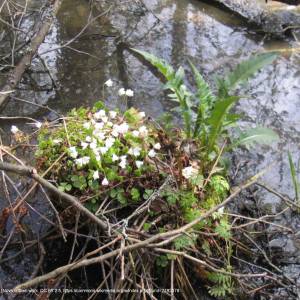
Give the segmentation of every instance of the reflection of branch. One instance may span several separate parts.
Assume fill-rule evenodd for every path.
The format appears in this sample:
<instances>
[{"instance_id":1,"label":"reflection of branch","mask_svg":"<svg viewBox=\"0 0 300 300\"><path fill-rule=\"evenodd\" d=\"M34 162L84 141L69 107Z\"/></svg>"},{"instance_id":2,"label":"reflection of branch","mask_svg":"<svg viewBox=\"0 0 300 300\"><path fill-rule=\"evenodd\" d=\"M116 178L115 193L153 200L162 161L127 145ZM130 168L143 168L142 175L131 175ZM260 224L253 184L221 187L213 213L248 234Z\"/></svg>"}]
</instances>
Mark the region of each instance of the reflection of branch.
<instances>
[{"instance_id":1,"label":"reflection of branch","mask_svg":"<svg viewBox=\"0 0 300 300\"><path fill-rule=\"evenodd\" d=\"M31 64L33 58L39 47L45 38L50 28L54 18L56 15L61 5L62 0L55 0L55 1L52 7L52 16L43 23L40 29L35 37L32 41L29 48L28 52L25 54L9 76L8 80L5 85L1 90L2 93L5 92L10 91L15 89L20 81L25 71ZM7 98L9 94L4 93L4 94L0 94L0 108L5 103Z\"/></svg>"},{"instance_id":2,"label":"reflection of branch","mask_svg":"<svg viewBox=\"0 0 300 300\"><path fill-rule=\"evenodd\" d=\"M112 7L111 5L107 10L93 18L89 21L87 23L80 31L79 33L78 33L71 39L67 42L62 45L59 46L45 51L39 54L42 55L43 55L50 52L58 50L62 48L64 48L70 45L71 44L82 35L91 24L101 17L107 14L108 14Z\"/></svg>"}]
</instances>

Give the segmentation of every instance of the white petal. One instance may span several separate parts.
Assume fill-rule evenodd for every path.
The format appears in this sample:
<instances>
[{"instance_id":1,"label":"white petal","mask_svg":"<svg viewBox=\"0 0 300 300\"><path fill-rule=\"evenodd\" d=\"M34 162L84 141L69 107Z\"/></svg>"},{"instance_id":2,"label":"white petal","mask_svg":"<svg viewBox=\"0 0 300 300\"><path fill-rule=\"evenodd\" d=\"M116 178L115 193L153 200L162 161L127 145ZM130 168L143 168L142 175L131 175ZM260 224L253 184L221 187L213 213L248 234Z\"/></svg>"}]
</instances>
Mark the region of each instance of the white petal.
<instances>
[{"instance_id":1,"label":"white petal","mask_svg":"<svg viewBox=\"0 0 300 300\"><path fill-rule=\"evenodd\" d=\"M94 171L93 176L94 181L95 180L99 179L99 174L98 170L96 171Z\"/></svg>"},{"instance_id":2,"label":"white petal","mask_svg":"<svg viewBox=\"0 0 300 300\"><path fill-rule=\"evenodd\" d=\"M110 79L109 79L103 84L107 86L107 87L111 87L113 85L113 81Z\"/></svg>"},{"instance_id":3,"label":"white petal","mask_svg":"<svg viewBox=\"0 0 300 300\"><path fill-rule=\"evenodd\" d=\"M119 96L122 96L126 94L126 92L124 88L121 88L121 90L120 88L118 92Z\"/></svg>"},{"instance_id":4,"label":"white petal","mask_svg":"<svg viewBox=\"0 0 300 300\"><path fill-rule=\"evenodd\" d=\"M134 93L131 89L127 89L125 92L126 96L131 97L135 96L134 95Z\"/></svg>"},{"instance_id":5,"label":"white petal","mask_svg":"<svg viewBox=\"0 0 300 300\"><path fill-rule=\"evenodd\" d=\"M13 125L12 127L11 125L11 132L14 134L16 134L19 130L17 126Z\"/></svg>"},{"instance_id":6,"label":"white petal","mask_svg":"<svg viewBox=\"0 0 300 300\"><path fill-rule=\"evenodd\" d=\"M106 186L110 183L109 182L106 177L102 180L102 183L100 183L104 186Z\"/></svg>"},{"instance_id":7,"label":"white petal","mask_svg":"<svg viewBox=\"0 0 300 300\"><path fill-rule=\"evenodd\" d=\"M117 115L117 112L115 111L111 111L110 110L109 115L113 120Z\"/></svg>"},{"instance_id":8,"label":"white petal","mask_svg":"<svg viewBox=\"0 0 300 300\"><path fill-rule=\"evenodd\" d=\"M148 156L152 158L154 158L156 156L156 152L152 149L148 152Z\"/></svg>"},{"instance_id":9,"label":"white petal","mask_svg":"<svg viewBox=\"0 0 300 300\"><path fill-rule=\"evenodd\" d=\"M36 122L35 125L35 127L39 128L38 129L42 127L42 123L40 122Z\"/></svg>"},{"instance_id":10,"label":"white petal","mask_svg":"<svg viewBox=\"0 0 300 300\"><path fill-rule=\"evenodd\" d=\"M138 168L139 168L143 165L143 161L137 161L135 162L137 167Z\"/></svg>"},{"instance_id":11,"label":"white petal","mask_svg":"<svg viewBox=\"0 0 300 300\"><path fill-rule=\"evenodd\" d=\"M159 150L161 149L161 147L160 143L156 143L153 147L154 149Z\"/></svg>"}]
</instances>

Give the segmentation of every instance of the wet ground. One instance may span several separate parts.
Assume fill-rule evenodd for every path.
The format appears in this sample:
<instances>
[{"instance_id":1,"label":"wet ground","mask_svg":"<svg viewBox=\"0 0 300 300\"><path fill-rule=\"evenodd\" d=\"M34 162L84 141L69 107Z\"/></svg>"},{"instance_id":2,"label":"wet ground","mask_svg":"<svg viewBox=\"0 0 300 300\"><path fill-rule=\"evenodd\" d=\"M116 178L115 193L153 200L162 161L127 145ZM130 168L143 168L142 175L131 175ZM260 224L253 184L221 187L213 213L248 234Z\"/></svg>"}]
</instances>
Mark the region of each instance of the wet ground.
<instances>
[{"instance_id":1,"label":"wet ground","mask_svg":"<svg viewBox=\"0 0 300 300\"><path fill-rule=\"evenodd\" d=\"M277 163L262 180L277 190L293 198L294 194L288 164L287 151L290 151L296 162L299 158L300 126L300 55L297 49L300 45L290 37L279 40L270 39L257 30L251 28L228 12L196 0L174 0L122 1L98 1L91 16L88 1L76 0L64 0L58 18L46 40L39 51L50 72L46 72L40 60L34 60L34 66L21 85L16 97L51 107L60 113L65 113L72 108L84 105L92 105L95 101L104 99L109 106L124 108L125 104L118 101L117 89L123 86L135 90L135 96L129 104L138 107L153 117L157 117L173 108L162 90L162 83L153 70L133 56L128 49L132 47L145 50L165 59L174 66L182 65L188 68L187 59L192 60L206 78L211 82L216 75L221 74L251 54L279 50L280 54L275 63L261 71L250 82L248 86L241 89L241 93L246 96L237 107L238 111L245 114L241 126L258 124L273 128L280 136L280 143L267 147L257 147L249 152L243 150L234 159L233 170L239 169L237 181L255 173L273 162ZM272 234L268 236L271 247L276 248L283 267L289 276L298 279L300 271L300 236L295 235L300 229L299 215L286 214L277 219L278 223L293 228L293 234ZM12 99L2 114L28 116L41 120L56 116L43 108ZM257 194L260 209L275 213L280 207L280 200L271 194L259 190ZM67 45L69 40L75 37L92 18L96 18L78 39ZM115 84L111 89L103 89L104 82L111 77ZM1 128L7 131L12 123L2 123ZM56 86L53 90L53 80Z\"/></svg>"}]
</instances>

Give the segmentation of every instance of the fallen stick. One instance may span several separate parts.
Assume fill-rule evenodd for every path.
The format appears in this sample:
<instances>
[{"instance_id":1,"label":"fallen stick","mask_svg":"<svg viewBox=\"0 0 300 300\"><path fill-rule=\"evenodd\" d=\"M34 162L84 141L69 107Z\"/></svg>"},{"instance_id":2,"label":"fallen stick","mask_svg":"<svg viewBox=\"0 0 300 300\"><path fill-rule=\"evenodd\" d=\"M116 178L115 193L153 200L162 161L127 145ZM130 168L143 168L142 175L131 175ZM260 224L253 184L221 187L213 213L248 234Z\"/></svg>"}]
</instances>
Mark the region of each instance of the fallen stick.
<instances>
[{"instance_id":1,"label":"fallen stick","mask_svg":"<svg viewBox=\"0 0 300 300\"><path fill-rule=\"evenodd\" d=\"M61 5L62 0L55 0L54 4L50 7L50 17L48 14L36 35L33 39L28 48L27 52L21 59L8 77L8 79L6 83L0 92L0 108L2 108L6 102L7 99L11 93L17 86L19 82L20 82L25 71L31 64L33 58L39 47L44 40L51 26L53 21L57 14ZM50 3L53 1L47 1Z\"/></svg>"},{"instance_id":2,"label":"fallen stick","mask_svg":"<svg viewBox=\"0 0 300 300\"><path fill-rule=\"evenodd\" d=\"M13 172L14 173L32 178L39 183L45 188L47 189L68 202L71 205L75 207L83 214L91 220L98 225L104 230L108 229L108 225L97 217L91 212L81 204L77 198L70 195L61 191L41 176L37 172L34 168L21 165L12 164L3 162L0 162L0 170Z\"/></svg>"},{"instance_id":3,"label":"fallen stick","mask_svg":"<svg viewBox=\"0 0 300 300\"><path fill-rule=\"evenodd\" d=\"M253 184L269 170L275 164L271 164L265 169L251 178L242 185L236 188L231 194L228 198L218 205L212 208L202 215L191 222L177 229L162 233L157 234L147 239L125 247L122 250L122 254L128 253L128 252L142 248L151 247L153 242L159 240L168 238L174 235L182 234L197 224L201 221L210 216L216 211L232 201L239 193ZM58 268L46 274L37 277L19 285L14 288L14 292L17 293L28 288L41 283L78 268L85 267L93 264L100 263L108 259L120 255L120 249L117 249L100 256L89 259L84 259L78 262L74 262ZM0 164L0 170L2 167L0 162Z\"/></svg>"}]
</instances>

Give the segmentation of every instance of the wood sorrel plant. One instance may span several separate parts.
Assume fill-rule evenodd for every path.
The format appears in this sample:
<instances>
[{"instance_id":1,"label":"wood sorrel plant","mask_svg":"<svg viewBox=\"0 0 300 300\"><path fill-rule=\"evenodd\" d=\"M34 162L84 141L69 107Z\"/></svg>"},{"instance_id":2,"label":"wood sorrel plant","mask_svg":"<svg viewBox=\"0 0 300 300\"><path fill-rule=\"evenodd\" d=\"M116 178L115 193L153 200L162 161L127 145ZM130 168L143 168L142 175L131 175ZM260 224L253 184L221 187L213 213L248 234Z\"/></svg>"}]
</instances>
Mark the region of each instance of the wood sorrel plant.
<instances>
[{"instance_id":1,"label":"wood sorrel plant","mask_svg":"<svg viewBox=\"0 0 300 300\"><path fill-rule=\"evenodd\" d=\"M116 198L123 206L129 201L137 201L141 198L140 191L136 186L127 191L119 185L123 182L128 182L141 177L153 168L151 161L160 152L161 146L152 127L147 124L144 112L140 112L132 108L122 114L114 110L109 110L99 101L91 110L86 108L73 109L65 120L65 124L57 127L46 127L41 130L38 138L39 142L36 154L39 166L45 169L64 153L60 167L52 174L60 189L78 195L86 195L91 199L91 203L96 204L98 198L97 194L109 190L111 198ZM93 210L93 204L89 207Z\"/></svg>"}]
</instances>

